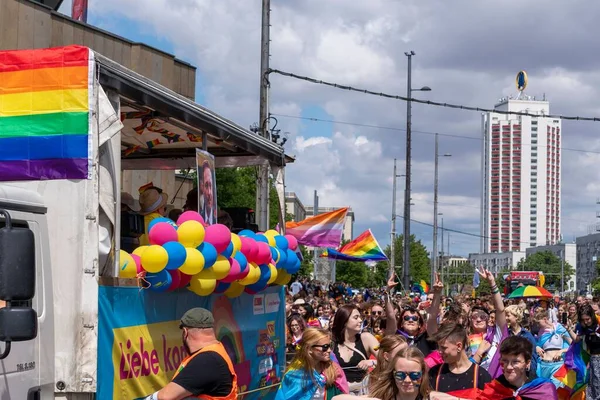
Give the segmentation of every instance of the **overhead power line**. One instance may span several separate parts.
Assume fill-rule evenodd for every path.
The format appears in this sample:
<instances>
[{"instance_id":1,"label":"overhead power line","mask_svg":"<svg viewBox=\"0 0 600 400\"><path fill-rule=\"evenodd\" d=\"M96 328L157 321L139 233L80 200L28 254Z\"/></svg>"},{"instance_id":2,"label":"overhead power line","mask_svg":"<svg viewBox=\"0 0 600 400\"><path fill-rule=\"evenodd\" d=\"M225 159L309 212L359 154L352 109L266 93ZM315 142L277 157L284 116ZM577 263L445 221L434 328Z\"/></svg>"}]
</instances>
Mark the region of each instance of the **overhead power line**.
<instances>
[{"instance_id":1,"label":"overhead power line","mask_svg":"<svg viewBox=\"0 0 600 400\"><path fill-rule=\"evenodd\" d=\"M344 85L336 83L324 81L309 77L274 69L269 69L268 74L273 73L317 84L333 87L338 89L366 94L403 101L411 101L417 103L440 107L458 109L470 111L485 112L507 115L512 115L553 118L568 120L587 121L600 122L600 117L587 117L547 114L542 115L525 112L503 111L493 109L449 103L445 103L419 99L379 92L367 89L356 88L348 85Z\"/></svg>"},{"instance_id":2,"label":"overhead power line","mask_svg":"<svg viewBox=\"0 0 600 400\"><path fill-rule=\"evenodd\" d=\"M406 131L406 128L402 128L385 126L367 124L344 121L317 118L315 117L308 117L296 116L276 113L272 113L269 115L287 118L305 120L313 122L332 123L343 125L353 126L396 131ZM439 136L472 140L483 141L483 138L466 135L453 134L447 133L438 133ZM594 154L600 154L600 151L561 147L561 151L567 151ZM430 135L435 135L437 132L423 131L411 129L411 132L416 133ZM535 144L535 146L543 148L548 146L544 144ZM532 143L522 143L521 146L532 146Z\"/></svg>"}]
</instances>

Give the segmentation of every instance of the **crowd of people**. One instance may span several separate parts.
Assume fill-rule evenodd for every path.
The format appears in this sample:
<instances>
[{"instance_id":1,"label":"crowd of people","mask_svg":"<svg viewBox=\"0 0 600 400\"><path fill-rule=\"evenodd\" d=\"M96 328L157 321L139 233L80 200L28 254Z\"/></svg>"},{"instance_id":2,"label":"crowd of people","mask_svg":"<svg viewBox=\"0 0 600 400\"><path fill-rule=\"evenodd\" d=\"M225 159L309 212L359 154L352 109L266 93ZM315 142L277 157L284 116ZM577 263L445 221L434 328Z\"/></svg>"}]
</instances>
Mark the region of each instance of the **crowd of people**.
<instances>
[{"instance_id":1,"label":"crowd of people","mask_svg":"<svg viewBox=\"0 0 600 400\"><path fill-rule=\"evenodd\" d=\"M583 368L586 384L576 394L578 399L600 399L600 337L598 300L590 296L571 299L556 297L552 299L509 299L502 296L491 271L479 270L479 275L489 283L491 293L477 297L466 295L446 297L442 294L444 285L437 276L429 294L393 293L397 283L393 276L385 289L356 291L341 282L326 286L314 281L298 280L289 285L286 303L287 321L287 369L276 399L298 400L323 399L347 400L359 396L367 399L394 400L504 399L547 400L569 399L577 389L573 374L563 370L572 364L564 363L569 354L584 347L590 359Z\"/></svg>"}]
</instances>

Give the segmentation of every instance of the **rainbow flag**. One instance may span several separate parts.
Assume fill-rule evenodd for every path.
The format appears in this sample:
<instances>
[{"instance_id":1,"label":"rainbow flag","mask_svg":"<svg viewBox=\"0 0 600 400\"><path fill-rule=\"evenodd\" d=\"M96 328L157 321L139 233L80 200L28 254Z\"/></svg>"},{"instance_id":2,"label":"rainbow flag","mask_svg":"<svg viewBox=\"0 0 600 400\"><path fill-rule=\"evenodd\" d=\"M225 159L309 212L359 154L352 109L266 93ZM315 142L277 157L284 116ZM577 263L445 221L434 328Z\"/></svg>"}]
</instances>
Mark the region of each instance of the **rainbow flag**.
<instances>
[{"instance_id":1,"label":"rainbow flag","mask_svg":"<svg viewBox=\"0 0 600 400\"><path fill-rule=\"evenodd\" d=\"M91 177L91 124L89 113L93 98L93 75L94 65L93 52L82 46L65 47L33 50L0 51L0 181L62 179L86 179Z\"/></svg>"},{"instance_id":2,"label":"rainbow flag","mask_svg":"<svg viewBox=\"0 0 600 400\"><path fill-rule=\"evenodd\" d=\"M429 285L423 280L421 280L419 284L415 283L412 288L412 291L415 292L420 292L421 294L425 294L429 293Z\"/></svg>"},{"instance_id":3,"label":"rainbow flag","mask_svg":"<svg viewBox=\"0 0 600 400\"><path fill-rule=\"evenodd\" d=\"M307 218L299 222L286 222L286 233L296 238L299 243L306 246L319 247L335 247L339 246L348 208L346 207L326 213Z\"/></svg>"},{"instance_id":4,"label":"rainbow flag","mask_svg":"<svg viewBox=\"0 0 600 400\"><path fill-rule=\"evenodd\" d=\"M367 230L355 239L342 247L338 250L328 249L324 252L323 257L339 260L364 262L369 261L384 261L388 259L370 230Z\"/></svg>"}]
</instances>

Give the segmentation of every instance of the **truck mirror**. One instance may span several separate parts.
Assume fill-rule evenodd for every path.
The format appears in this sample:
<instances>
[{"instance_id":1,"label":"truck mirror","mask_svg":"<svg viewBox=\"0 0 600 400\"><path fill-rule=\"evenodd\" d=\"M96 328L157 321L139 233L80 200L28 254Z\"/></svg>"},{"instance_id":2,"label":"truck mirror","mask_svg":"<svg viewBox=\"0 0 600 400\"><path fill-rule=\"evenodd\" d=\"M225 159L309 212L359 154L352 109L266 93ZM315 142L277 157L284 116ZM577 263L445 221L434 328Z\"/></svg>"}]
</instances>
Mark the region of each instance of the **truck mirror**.
<instances>
[{"instance_id":1,"label":"truck mirror","mask_svg":"<svg viewBox=\"0 0 600 400\"><path fill-rule=\"evenodd\" d=\"M26 301L32 299L35 293L35 246L33 233L29 228L13 227L10 215L7 211L0 209L0 216L4 216L5 220L5 226L0 229L0 300L9 301Z\"/></svg>"},{"instance_id":2,"label":"truck mirror","mask_svg":"<svg viewBox=\"0 0 600 400\"><path fill-rule=\"evenodd\" d=\"M5 342L4 350L0 354L0 360L5 359L11 353L11 342L15 342L31 340L37 336L38 329L36 312L31 307L13 307L9 304L5 307L0 309L0 341Z\"/></svg>"},{"instance_id":3,"label":"truck mirror","mask_svg":"<svg viewBox=\"0 0 600 400\"><path fill-rule=\"evenodd\" d=\"M33 340L37 335L38 328L37 323L37 313L31 307L15 307L9 306L0 309L0 341L7 342L14 342Z\"/></svg>"}]
</instances>

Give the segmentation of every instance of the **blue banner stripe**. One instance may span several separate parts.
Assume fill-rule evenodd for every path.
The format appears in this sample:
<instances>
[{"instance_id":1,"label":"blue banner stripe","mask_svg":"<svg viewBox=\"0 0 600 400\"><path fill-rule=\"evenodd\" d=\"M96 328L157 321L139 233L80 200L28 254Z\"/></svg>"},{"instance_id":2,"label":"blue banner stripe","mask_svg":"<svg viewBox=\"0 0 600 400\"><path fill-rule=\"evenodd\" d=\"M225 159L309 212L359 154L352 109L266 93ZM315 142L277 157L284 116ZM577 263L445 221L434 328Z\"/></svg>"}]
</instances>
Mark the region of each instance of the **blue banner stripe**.
<instances>
[{"instance_id":1,"label":"blue banner stripe","mask_svg":"<svg viewBox=\"0 0 600 400\"><path fill-rule=\"evenodd\" d=\"M80 135L37 136L27 137L20 137L4 138L0 139L0 161L33 160L55 159L88 158L88 134Z\"/></svg>"}]
</instances>

